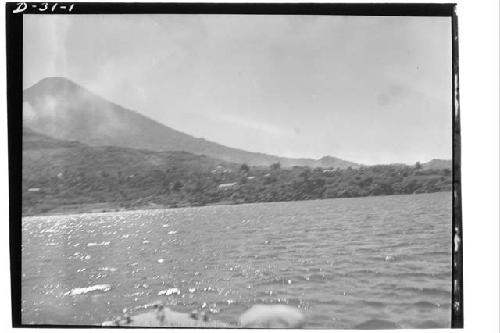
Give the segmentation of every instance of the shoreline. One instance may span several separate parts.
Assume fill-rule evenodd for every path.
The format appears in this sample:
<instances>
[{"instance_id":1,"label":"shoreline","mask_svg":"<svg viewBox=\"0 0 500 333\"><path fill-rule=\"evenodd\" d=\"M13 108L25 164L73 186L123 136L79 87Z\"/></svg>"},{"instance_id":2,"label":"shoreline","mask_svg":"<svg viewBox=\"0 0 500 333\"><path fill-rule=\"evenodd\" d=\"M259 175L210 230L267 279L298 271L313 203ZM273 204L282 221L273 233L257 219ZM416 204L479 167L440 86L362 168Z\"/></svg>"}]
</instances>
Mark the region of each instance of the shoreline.
<instances>
[{"instance_id":1,"label":"shoreline","mask_svg":"<svg viewBox=\"0 0 500 333\"><path fill-rule=\"evenodd\" d=\"M453 192L447 190L446 191L426 192L421 193L405 194L377 195L350 197L328 198L318 198L302 200L288 201L270 201L248 202L224 202L210 203L203 205L189 205L177 207L172 207L157 205L153 205L141 207L139 206L131 209L115 208L109 203L80 204L81 208L69 209L64 209L63 207L59 207L51 211L41 214L25 215L21 215L21 219L41 217L51 217L70 216L86 214L100 214L123 213L129 213L145 211L164 210L175 210L180 209L201 207L218 206L224 206L247 205L269 203L282 203L293 202L316 201L328 200L347 199L352 199L395 196L409 196L426 194ZM93 211L90 209L86 209L83 207L91 207L97 205L102 205L105 207L106 204L110 204L107 208L102 209L102 211Z\"/></svg>"}]
</instances>

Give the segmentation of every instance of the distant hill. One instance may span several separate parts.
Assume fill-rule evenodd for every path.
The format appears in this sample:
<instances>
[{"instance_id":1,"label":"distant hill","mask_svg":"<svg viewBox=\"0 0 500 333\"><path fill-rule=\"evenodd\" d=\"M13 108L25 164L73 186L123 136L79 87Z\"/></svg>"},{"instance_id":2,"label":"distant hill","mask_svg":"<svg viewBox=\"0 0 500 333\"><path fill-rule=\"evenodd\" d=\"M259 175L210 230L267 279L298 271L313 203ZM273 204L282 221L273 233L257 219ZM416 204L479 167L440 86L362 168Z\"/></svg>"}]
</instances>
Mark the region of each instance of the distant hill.
<instances>
[{"instance_id":1,"label":"distant hill","mask_svg":"<svg viewBox=\"0 0 500 333\"><path fill-rule=\"evenodd\" d=\"M261 153L249 152L243 150L232 148L189 135L173 129L133 111L129 110L96 95L66 78L58 77L51 77L42 80L24 91L24 125L42 134L50 136L56 139L76 141L92 146L114 146L157 151L182 151L200 155L204 155L229 162L259 166L268 166L274 163L280 163L282 167L303 166L329 168L337 168L358 167L359 164L354 163L329 156L316 160L312 159L291 159Z\"/></svg>"},{"instance_id":2,"label":"distant hill","mask_svg":"<svg viewBox=\"0 0 500 333\"><path fill-rule=\"evenodd\" d=\"M125 177L137 174L150 172L155 170L168 171L181 171L186 174L193 173L209 172L219 166L237 170L241 165L234 164L204 156L197 155L181 151L158 152L114 146L107 146L93 147L74 141L66 141L52 138L38 133L24 126L23 131L23 175L25 179L49 178L65 172L70 172L76 174L81 172L89 174L119 174Z\"/></svg>"},{"instance_id":3,"label":"distant hill","mask_svg":"<svg viewBox=\"0 0 500 333\"><path fill-rule=\"evenodd\" d=\"M27 127L23 127L23 151L26 151L39 149L60 148L83 147L84 145L76 141L68 141L55 139L46 135L41 134L34 131Z\"/></svg>"},{"instance_id":4,"label":"distant hill","mask_svg":"<svg viewBox=\"0 0 500 333\"><path fill-rule=\"evenodd\" d=\"M430 170L447 169L452 169L452 160L438 159L432 159L431 161L422 164L422 168L426 170Z\"/></svg>"}]
</instances>

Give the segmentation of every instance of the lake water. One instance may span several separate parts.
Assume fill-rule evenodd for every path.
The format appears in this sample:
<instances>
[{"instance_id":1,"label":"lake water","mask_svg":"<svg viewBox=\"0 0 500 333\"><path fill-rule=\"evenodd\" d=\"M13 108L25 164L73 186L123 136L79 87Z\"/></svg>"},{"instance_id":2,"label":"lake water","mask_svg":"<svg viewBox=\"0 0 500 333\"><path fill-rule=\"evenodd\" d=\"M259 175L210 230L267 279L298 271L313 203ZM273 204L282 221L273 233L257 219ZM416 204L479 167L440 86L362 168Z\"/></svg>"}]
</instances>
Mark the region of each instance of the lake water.
<instances>
[{"instance_id":1,"label":"lake water","mask_svg":"<svg viewBox=\"0 0 500 333\"><path fill-rule=\"evenodd\" d=\"M444 193L236 205L94 214L23 218L22 231L22 309L23 323L52 324L97 324L126 313L135 314L143 311L144 305L161 299L173 309L185 312L203 308L213 318L235 324L240 314L254 304L272 304L283 303L300 309L306 315L307 328L399 327L406 328L429 327L450 327L451 311L451 192Z\"/></svg>"}]
</instances>

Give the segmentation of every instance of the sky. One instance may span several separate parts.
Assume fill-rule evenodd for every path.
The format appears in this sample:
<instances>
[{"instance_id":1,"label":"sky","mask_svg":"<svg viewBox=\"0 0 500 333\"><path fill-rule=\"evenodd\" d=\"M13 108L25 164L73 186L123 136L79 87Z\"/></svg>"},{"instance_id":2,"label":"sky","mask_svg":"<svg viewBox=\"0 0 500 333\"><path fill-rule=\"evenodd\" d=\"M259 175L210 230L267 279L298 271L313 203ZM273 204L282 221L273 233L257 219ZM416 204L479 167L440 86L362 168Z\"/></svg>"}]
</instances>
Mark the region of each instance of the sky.
<instances>
[{"instance_id":1,"label":"sky","mask_svg":"<svg viewBox=\"0 0 500 333\"><path fill-rule=\"evenodd\" d=\"M23 48L23 84L26 89L45 77L63 76L107 99L185 133L236 148L282 156L318 158L328 155L364 164L406 163L425 162L434 158L452 159L452 114L451 19L443 17L395 17L260 15L24 15Z\"/></svg>"}]
</instances>

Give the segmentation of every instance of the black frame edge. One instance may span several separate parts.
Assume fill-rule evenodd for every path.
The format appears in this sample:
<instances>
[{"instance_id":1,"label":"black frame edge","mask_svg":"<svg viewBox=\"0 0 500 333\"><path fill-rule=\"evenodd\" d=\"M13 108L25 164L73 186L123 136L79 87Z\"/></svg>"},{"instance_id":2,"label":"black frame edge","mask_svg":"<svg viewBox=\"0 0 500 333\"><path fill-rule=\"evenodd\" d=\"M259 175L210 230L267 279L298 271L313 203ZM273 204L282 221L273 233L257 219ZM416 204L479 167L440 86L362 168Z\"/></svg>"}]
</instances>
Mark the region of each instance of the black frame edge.
<instances>
[{"instance_id":1,"label":"black frame edge","mask_svg":"<svg viewBox=\"0 0 500 333\"><path fill-rule=\"evenodd\" d=\"M452 153L453 168L452 177L452 240L452 301L451 328L464 328L464 318L463 311L464 307L463 300L463 241L461 179L461 147L460 124L459 89L459 58L458 35L458 19L455 5L453 9L452 20L452 118L452 132L453 130Z\"/></svg>"},{"instance_id":2,"label":"black frame edge","mask_svg":"<svg viewBox=\"0 0 500 333\"><path fill-rule=\"evenodd\" d=\"M21 217L22 191L20 184L22 183L22 141L18 139L22 138L22 83L23 79L22 70L22 56L23 46L22 42L23 30L23 16L11 13L15 9L16 3L5 3L6 17L6 57L7 67L6 71L7 81L7 106L8 144L9 196L9 233L11 300L11 313L12 327L22 327L21 300L21 278L22 270L21 255L22 233Z\"/></svg>"},{"instance_id":3,"label":"black frame edge","mask_svg":"<svg viewBox=\"0 0 500 333\"><path fill-rule=\"evenodd\" d=\"M250 3L212 3L208 2L200 3L184 3L180 2L162 3L148 3L118 2L114 3L104 2L92 2L76 3L71 12L64 10L58 10L52 11L47 9L42 12L38 9L31 6L33 4L42 4L39 2L26 2L28 6L23 13L30 14L154 14L169 14L237 14L256 15L260 14L277 15L322 15L399 16L438 16L449 17L453 15L454 3L333 3ZM48 8L56 2L48 2ZM60 5L70 3L63 1ZM14 3L11 8L15 8Z\"/></svg>"}]
</instances>

